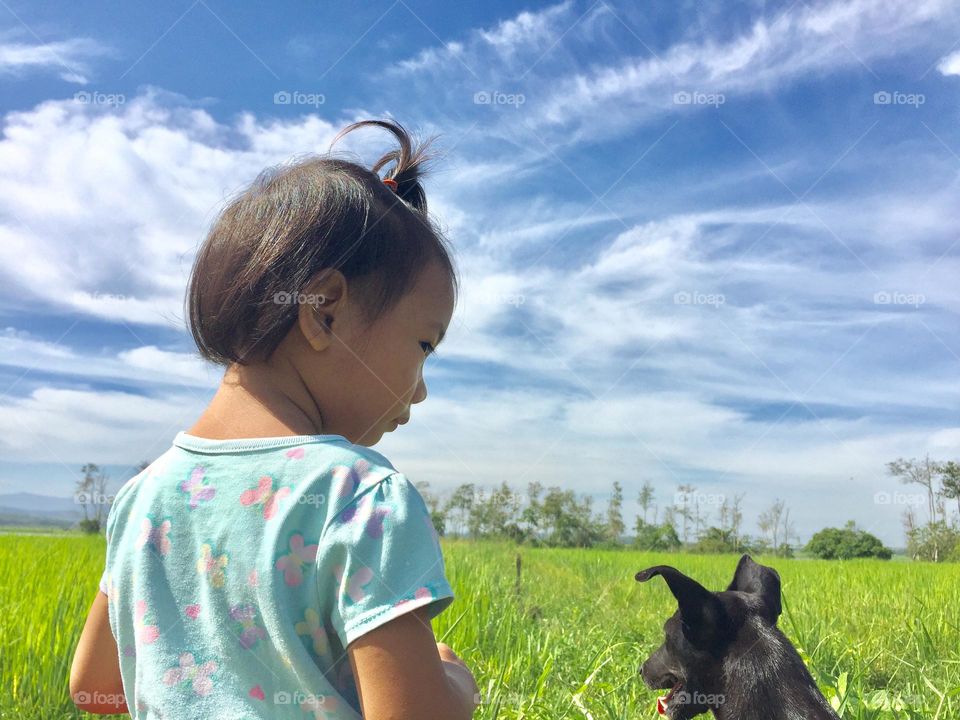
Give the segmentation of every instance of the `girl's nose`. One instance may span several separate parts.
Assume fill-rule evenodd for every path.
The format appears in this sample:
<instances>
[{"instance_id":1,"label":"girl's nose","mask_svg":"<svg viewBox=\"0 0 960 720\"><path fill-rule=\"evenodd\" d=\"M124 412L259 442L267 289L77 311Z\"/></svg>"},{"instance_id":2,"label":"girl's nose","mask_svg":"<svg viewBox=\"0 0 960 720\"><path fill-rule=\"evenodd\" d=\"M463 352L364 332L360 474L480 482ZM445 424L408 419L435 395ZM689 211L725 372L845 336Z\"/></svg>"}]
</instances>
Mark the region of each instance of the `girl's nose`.
<instances>
[{"instance_id":1,"label":"girl's nose","mask_svg":"<svg viewBox=\"0 0 960 720\"><path fill-rule=\"evenodd\" d=\"M422 402L427 396L427 391L425 382L423 379L422 374L417 385L417 389L411 400L411 404Z\"/></svg>"}]
</instances>

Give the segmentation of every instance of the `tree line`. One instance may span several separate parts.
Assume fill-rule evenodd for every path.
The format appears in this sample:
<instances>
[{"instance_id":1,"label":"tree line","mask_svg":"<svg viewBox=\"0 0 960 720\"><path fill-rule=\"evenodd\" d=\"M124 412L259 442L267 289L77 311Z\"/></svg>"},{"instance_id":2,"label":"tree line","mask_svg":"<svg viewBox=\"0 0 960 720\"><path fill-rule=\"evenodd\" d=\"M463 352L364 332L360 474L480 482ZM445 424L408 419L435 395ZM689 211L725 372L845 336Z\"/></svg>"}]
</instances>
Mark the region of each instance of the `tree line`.
<instances>
[{"instance_id":1,"label":"tree line","mask_svg":"<svg viewBox=\"0 0 960 720\"><path fill-rule=\"evenodd\" d=\"M802 547L788 505L778 498L756 517L755 533L747 533L742 508L745 494L725 495L701 491L692 484L678 484L670 502L659 502L654 485L648 479L641 484L636 499L640 512L634 518L629 536L624 515L624 488L615 480L606 508L594 511L592 496L531 481L521 493L504 482L490 489L467 482L446 493L434 492L427 481L415 483L428 507L436 530L442 535L476 539L504 539L535 546L562 547L630 547L652 551L688 551L704 553L770 553L790 558ZM960 463L934 461L927 456L921 460L899 458L886 464L888 474L906 484L920 485L924 492L911 496L879 492L873 502L904 504L903 521L909 556L916 560L960 561ZM890 557L892 553L879 539L849 522L842 528L823 528L801 549L822 558ZM74 495L83 510L82 530L99 533L110 505L106 490L108 476L95 464L86 464ZM149 466L146 460L135 468L135 474ZM951 513L954 501L958 512Z\"/></svg>"},{"instance_id":2,"label":"tree line","mask_svg":"<svg viewBox=\"0 0 960 720\"><path fill-rule=\"evenodd\" d=\"M624 491L620 482L614 482L606 509L595 512L591 496L531 482L522 494L504 482L490 490L466 482L448 494L434 493L427 482L417 482L439 534L477 539L504 538L531 545L570 547L609 547L628 546L651 551L733 552L770 553L790 558L800 549L813 556L829 559L865 557L889 559L893 554L877 537L849 522L841 528L822 528L802 548L789 507L779 497L755 518L756 533L746 533L742 507L745 494L725 495L702 492L692 484L678 484L671 502L659 504L653 483L644 480L636 496L640 512L634 519L632 536L627 536L623 511ZM925 489L926 523L918 517L918 502L906 502L903 515L908 555L916 560L960 561L960 465L954 461L940 462L927 458L920 460L899 458L886 464L888 474L906 484L917 484ZM880 492L873 499L874 503L892 502L899 495ZM952 517L947 501L957 502L957 514Z\"/></svg>"},{"instance_id":3,"label":"tree line","mask_svg":"<svg viewBox=\"0 0 960 720\"><path fill-rule=\"evenodd\" d=\"M960 561L960 464L954 461L934 461L927 455L921 460L900 458L887 464L888 474L899 479L903 484L920 486L926 503L904 502L905 507L902 518L907 541L907 552L914 559L933 561ZM926 514L925 523L918 506L926 504ZM951 505L956 502L957 516L951 516Z\"/></svg>"},{"instance_id":4,"label":"tree line","mask_svg":"<svg viewBox=\"0 0 960 720\"><path fill-rule=\"evenodd\" d=\"M435 493L426 481L416 484L427 505L437 531L442 535L475 539L499 538L536 546L567 547L609 547L630 546L649 551L738 552L769 553L792 557L799 541L789 509L783 500L778 499L758 517L758 534L744 532L743 492L732 497L699 491L693 484L679 484L670 503L660 504L653 484L648 480L643 482L637 497L641 513L634 517L632 536L627 536L623 511L624 490L620 482L614 482L606 509L594 512L592 496L531 482L522 494L504 482L490 490L471 483L462 484L446 495Z\"/></svg>"}]
</instances>

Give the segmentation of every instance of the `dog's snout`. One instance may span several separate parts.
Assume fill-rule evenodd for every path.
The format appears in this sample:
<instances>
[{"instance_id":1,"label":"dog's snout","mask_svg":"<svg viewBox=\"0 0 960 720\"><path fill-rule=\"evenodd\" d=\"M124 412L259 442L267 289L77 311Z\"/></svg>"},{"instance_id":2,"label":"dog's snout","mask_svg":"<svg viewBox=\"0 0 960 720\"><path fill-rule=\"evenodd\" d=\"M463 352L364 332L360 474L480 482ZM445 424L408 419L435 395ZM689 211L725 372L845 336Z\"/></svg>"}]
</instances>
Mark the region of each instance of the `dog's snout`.
<instances>
[{"instance_id":1,"label":"dog's snout","mask_svg":"<svg viewBox=\"0 0 960 720\"><path fill-rule=\"evenodd\" d=\"M639 670L640 678L648 687L652 687L654 678L652 676L653 670L650 659L649 657L647 660L641 663Z\"/></svg>"}]
</instances>

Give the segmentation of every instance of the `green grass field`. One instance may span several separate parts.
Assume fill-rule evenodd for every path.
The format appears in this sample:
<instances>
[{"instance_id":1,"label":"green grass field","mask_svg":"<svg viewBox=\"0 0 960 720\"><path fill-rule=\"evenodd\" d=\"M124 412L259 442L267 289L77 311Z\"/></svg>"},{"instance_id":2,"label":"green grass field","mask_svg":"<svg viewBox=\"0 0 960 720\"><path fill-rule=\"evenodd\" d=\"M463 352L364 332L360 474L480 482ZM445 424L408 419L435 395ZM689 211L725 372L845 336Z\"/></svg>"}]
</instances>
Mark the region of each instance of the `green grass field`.
<instances>
[{"instance_id":1,"label":"green grass field","mask_svg":"<svg viewBox=\"0 0 960 720\"><path fill-rule=\"evenodd\" d=\"M664 582L635 583L635 571L661 562L677 566L713 590L727 586L737 561L735 556L659 555L627 551L522 549L506 544L444 541L447 572L458 598L435 622L436 636L451 645L475 671L483 701L475 717L490 720L585 718L592 720L653 718L656 693L645 689L636 672L641 662L662 640L661 622L676 608ZM777 568L784 583L784 612L779 624L802 653L825 694L838 699L841 717L859 720L903 718L960 719L960 566L878 561L831 562L756 558ZM0 606L3 610L0 632L0 718L39 719L98 717L76 711L68 697L67 681L73 650L103 567L104 538L55 533L30 536L0 533ZM522 581L516 593L516 554L522 555Z\"/></svg>"}]
</instances>

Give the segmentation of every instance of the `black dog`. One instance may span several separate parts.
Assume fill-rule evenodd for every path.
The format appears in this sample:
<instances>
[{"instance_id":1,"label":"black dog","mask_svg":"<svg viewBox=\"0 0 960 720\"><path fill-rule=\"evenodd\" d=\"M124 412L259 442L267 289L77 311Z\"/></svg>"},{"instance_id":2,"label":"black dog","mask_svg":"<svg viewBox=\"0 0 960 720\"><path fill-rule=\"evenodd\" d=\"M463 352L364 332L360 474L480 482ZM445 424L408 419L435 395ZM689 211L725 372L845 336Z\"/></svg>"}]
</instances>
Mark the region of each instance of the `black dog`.
<instances>
[{"instance_id":1,"label":"black dog","mask_svg":"<svg viewBox=\"0 0 960 720\"><path fill-rule=\"evenodd\" d=\"M746 554L740 560L731 583L724 592L711 592L671 566L655 566L637 573L636 580L642 582L658 575L664 577L680 608L664 625L666 640L641 667L641 676L650 689L670 689L669 694L658 701L658 710L672 720L686 720L711 710L717 720L838 720L838 716L821 693L796 650L776 625L781 610L780 577L774 569L756 563Z\"/></svg>"}]
</instances>

